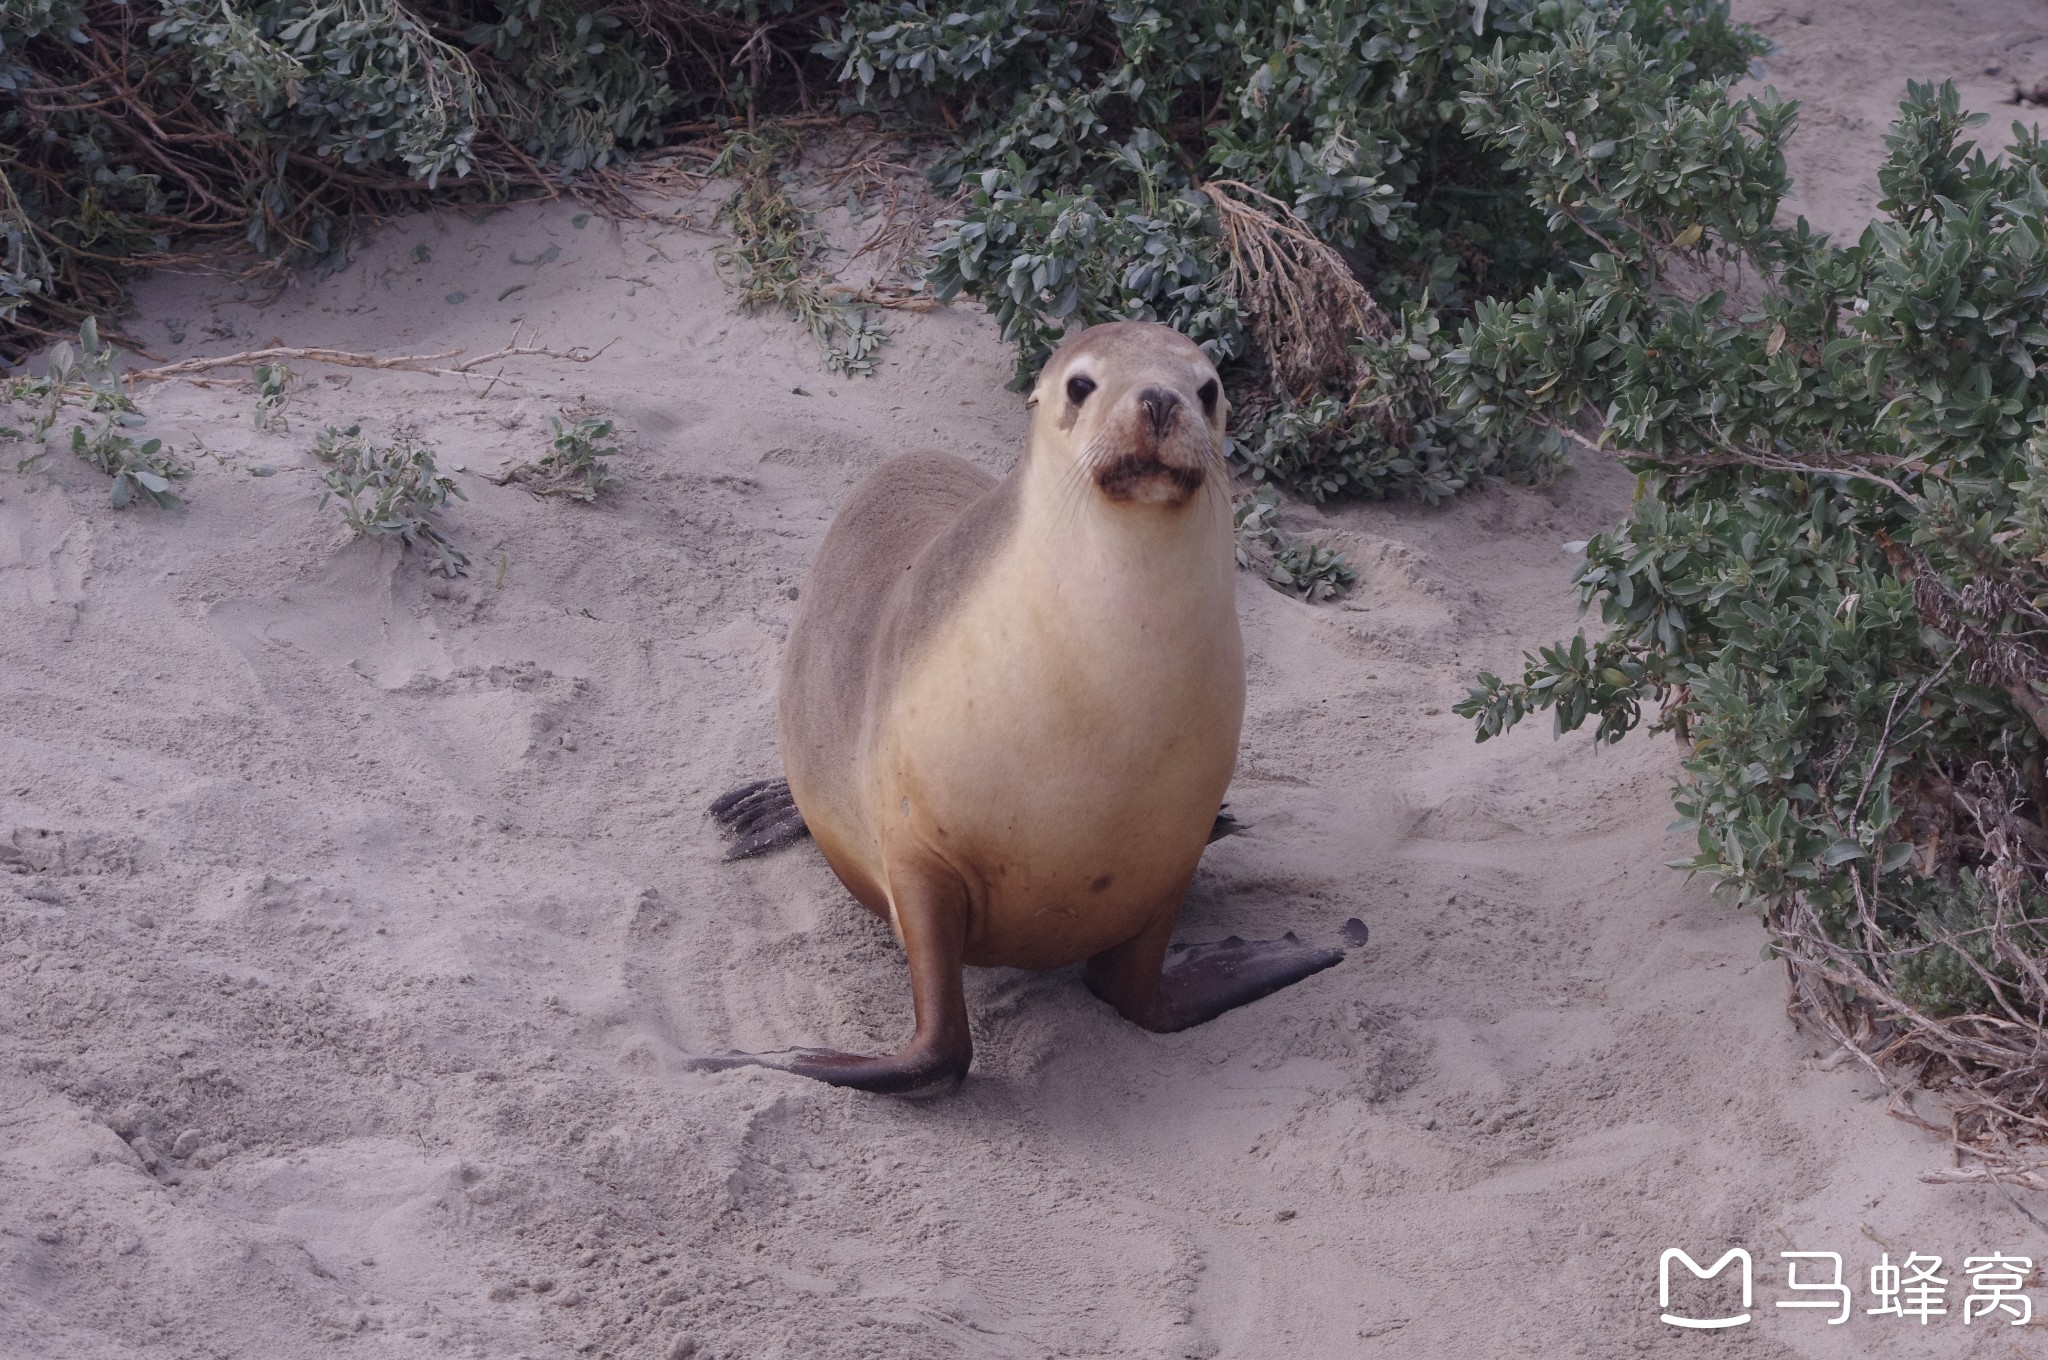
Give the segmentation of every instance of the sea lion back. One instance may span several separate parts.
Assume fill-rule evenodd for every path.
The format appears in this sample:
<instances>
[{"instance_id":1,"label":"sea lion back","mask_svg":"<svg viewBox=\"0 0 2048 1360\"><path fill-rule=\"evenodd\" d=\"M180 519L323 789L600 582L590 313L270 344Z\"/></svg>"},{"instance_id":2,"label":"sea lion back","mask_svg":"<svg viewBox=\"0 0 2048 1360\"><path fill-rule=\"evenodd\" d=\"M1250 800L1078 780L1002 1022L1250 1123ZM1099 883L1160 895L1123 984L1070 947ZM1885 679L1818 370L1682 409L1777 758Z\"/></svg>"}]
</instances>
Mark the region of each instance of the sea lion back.
<instances>
[{"instance_id":1,"label":"sea lion back","mask_svg":"<svg viewBox=\"0 0 2048 1360\"><path fill-rule=\"evenodd\" d=\"M904 580L921 554L999 484L994 477L955 455L921 450L889 459L861 480L833 522L804 585L786 649L780 691L778 730L784 769L798 807L836 868L843 856L832 852L855 831L847 823L855 803L853 781L876 659Z\"/></svg>"}]
</instances>

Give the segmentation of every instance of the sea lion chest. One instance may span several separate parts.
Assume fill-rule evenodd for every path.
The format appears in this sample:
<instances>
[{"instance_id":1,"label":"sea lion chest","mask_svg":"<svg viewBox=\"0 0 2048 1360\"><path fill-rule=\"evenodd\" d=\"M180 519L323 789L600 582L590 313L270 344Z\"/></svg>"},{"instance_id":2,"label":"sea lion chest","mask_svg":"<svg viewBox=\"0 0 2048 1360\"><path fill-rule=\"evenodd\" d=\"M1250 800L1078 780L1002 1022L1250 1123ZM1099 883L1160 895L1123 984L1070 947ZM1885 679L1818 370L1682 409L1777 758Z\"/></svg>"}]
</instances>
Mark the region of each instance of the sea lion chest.
<instances>
[{"instance_id":1,"label":"sea lion chest","mask_svg":"<svg viewBox=\"0 0 2048 1360\"><path fill-rule=\"evenodd\" d=\"M1082 541L1054 553L1016 552L994 562L922 645L910 651L877 719L864 762L878 840L898 852L935 857L958 874L970 898L968 956L971 962L1045 968L1074 962L1129 938L1158 911L1174 909L1198 860L1234 767L1244 701L1244 662L1228 559L1219 567L1208 551L1190 560Z\"/></svg>"}]
</instances>

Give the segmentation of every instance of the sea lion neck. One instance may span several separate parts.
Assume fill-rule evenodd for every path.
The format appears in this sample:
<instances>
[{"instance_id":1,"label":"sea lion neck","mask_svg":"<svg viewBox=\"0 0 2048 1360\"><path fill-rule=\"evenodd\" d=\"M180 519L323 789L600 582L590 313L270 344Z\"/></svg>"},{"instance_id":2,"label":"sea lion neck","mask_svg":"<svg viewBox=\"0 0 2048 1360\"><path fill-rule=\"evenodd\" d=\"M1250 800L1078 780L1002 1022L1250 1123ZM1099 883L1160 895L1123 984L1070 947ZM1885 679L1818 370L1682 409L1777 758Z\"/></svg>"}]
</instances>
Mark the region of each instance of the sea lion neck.
<instances>
[{"instance_id":1,"label":"sea lion neck","mask_svg":"<svg viewBox=\"0 0 2048 1360\"><path fill-rule=\"evenodd\" d=\"M1172 583L1176 591L1221 576L1226 592L1235 565L1229 495L1214 474L1187 502L1169 505L1119 503L1104 495L1094 481L1047 441L1058 435L1036 432L1011 476L1016 480L1016 519L1006 556L1056 577L1113 575L1134 586L1155 577Z\"/></svg>"}]
</instances>

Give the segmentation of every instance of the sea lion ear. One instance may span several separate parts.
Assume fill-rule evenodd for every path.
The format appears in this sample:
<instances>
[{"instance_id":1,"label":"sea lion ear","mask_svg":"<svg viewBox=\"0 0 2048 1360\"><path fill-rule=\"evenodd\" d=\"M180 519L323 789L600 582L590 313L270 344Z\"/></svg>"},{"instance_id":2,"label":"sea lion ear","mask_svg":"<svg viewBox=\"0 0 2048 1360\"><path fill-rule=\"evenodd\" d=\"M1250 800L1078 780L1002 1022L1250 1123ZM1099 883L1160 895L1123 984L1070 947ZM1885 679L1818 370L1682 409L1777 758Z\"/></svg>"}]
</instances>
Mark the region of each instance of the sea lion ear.
<instances>
[{"instance_id":1,"label":"sea lion ear","mask_svg":"<svg viewBox=\"0 0 2048 1360\"><path fill-rule=\"evenodd\" d=\"M1036 408L1039 403L1039 397L1035 388L1028 393L1024 404L1026 410L1031 410Z\"/></svg>"}]
</instances>

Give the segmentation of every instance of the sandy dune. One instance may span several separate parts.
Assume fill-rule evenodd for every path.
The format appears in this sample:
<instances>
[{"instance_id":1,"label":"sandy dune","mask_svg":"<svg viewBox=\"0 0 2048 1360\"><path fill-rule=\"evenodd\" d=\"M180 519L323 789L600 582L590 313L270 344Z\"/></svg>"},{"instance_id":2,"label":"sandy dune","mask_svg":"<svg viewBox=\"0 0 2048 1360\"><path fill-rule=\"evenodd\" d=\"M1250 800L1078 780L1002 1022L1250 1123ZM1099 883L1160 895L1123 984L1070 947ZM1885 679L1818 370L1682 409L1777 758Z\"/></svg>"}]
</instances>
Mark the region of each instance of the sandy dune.
<instances>
[{"instance_id":1,"label":"sandy dune","mask_svg":"<svg viewBox=\"0 0 2048 1360\"><path fill-rule=\"evenodd\" d=\"M1449 709L1471 674L1574 627L1563 548L1623 511L1630 479L1592 458L1553 491L1490 490L1446 507L1292 508L1289 524L1343 545L1362 573L1348 602L1308 607L1240 576L1252 698L1233 804L1251 830L1212 849L1184 921L1188 939L1370 923L1372 943L1338 968L1201 1029L1161 1038L1125 1026L1066 974L973 973L976 1070L958 1097L922 1105L858 1096L769 1072L685 1073L684 1056L727 1047L893 1046L909 1025L899 952L808 848L728 866L701 809L722 788L772 770L773 682L790 596L846 488L884 456L923 443L1004 468L1025 429L1003 348L971 309L899 318L879 378L833 379L793 324L734 315L705 234L647 223L614 227L567 205L394 222L344 271L259 308L216 279L152 279L128 328L168 357L285 342L392 351L496 348L519 320L559 346L617 341L598 365L519 361L501 384L309 367L286 434L258 433L244 391L168 386L148 398L154 430L201 462L184 513L112 512L101 482L62 454L46 477L0 475L0 1284L0 1356L115 1357L988 1357L2027 1356L2041 1333L1959 1319L1963 1255L2048 1248L1998 1192L1917 1183L1946 1150L1883 1112L1873 1084L1793 1029L1757 924L1671 874L1670 745L1640 738L1608 752L1534 728L1480 747ZM1890 82L1979 59L1968 15L2017 28L2026 7L1840 5L1757 14L1786 47L1765 76L1816 97L1798 168L1829 167L1801 208L1832 227L1855 214ZM469 497L445 521L477 571L450 585L321 511L312 432L359 420L380 437L404 423L437 447ZM569 406L619 419L625 487L595 507L539 500L487 477L544 449L547 415ZM1665 1246L1757 1256L1756 1321L1718 1337L1659 1324L1655 1265ZM1930 1326L1862 1315L1861 1277L1884 1251L1948 1258L1952 1313ZM1774 1308L1788 1249L1842 1252L1860 1295L1848 1325ZM1863 32L1851 83L1817 36Z\"/></svg>"}]
</instances>

